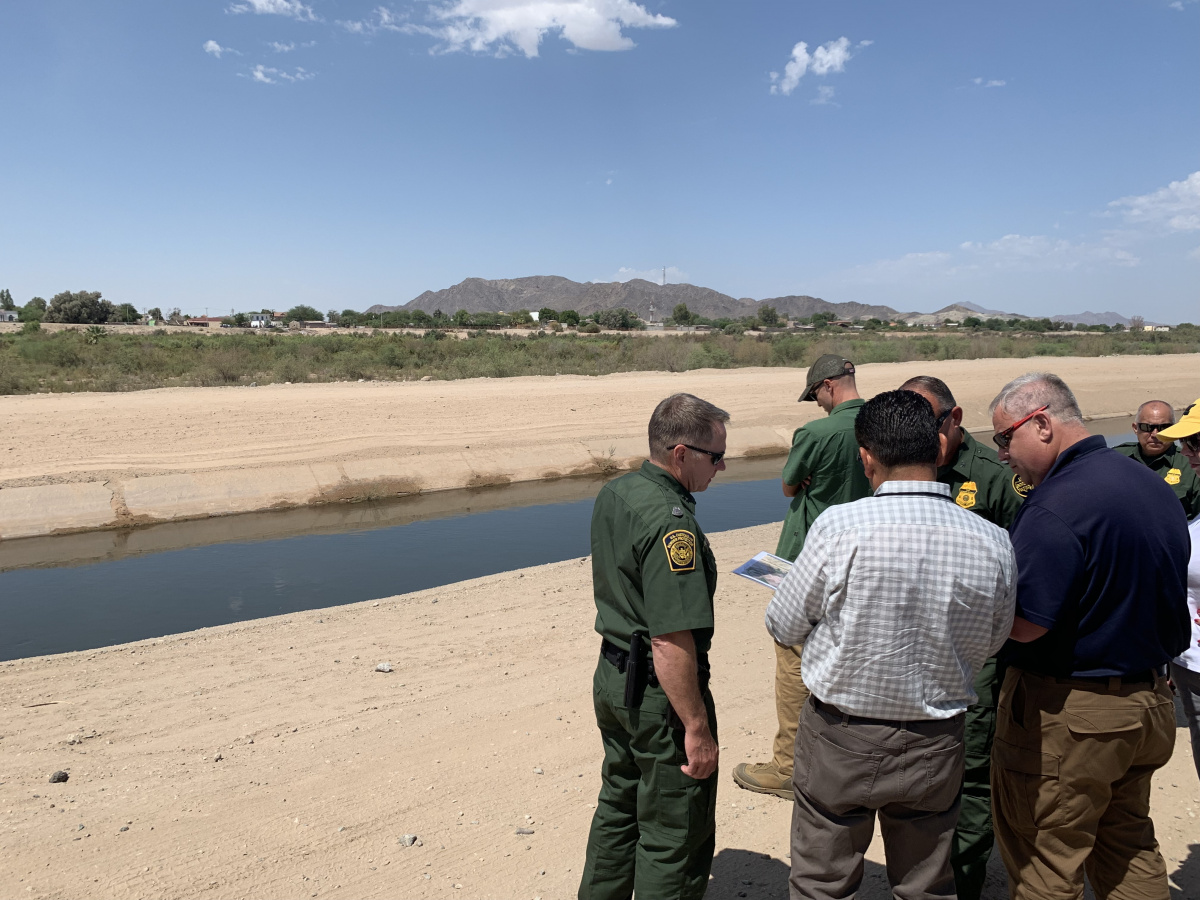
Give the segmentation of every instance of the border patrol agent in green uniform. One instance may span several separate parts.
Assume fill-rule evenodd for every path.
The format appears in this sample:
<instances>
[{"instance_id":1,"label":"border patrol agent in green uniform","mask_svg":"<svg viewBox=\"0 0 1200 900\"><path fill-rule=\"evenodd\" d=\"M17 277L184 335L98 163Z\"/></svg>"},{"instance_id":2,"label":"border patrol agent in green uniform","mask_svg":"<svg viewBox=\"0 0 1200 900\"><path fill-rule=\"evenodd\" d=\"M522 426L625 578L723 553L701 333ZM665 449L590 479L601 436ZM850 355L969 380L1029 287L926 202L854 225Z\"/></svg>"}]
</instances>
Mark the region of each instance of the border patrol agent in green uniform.
<instances>
[{"instance_id":1,"label":"border patrol agent in green uniform","mask_svg":"<svg viewBox=\"0 0 1200 900\"><path fill-rule=\"evenodd\" d=\"M964 731L964 778L959 819L953 841L951 860L959 900L979 900L985 883L987 863L994 844L990 786L991 752L996 727L997 703L1005 669L994 656L986 661L973 686L979 700L967 710ZM1007 530L1031 487L1009 469L992 449L980 443L961 427L962 413L946 383L932 376L917 376L900 387L921 394L934 407L942 446L937 469L937 480L949 486L956 504Z\"/></svg>"},{"instance_id":2,"label":"border patrol agent in green uniform","mask_svg":"<svg viewBox=\"0 0 1200 900\"><path fill-rule=\"evenodd\" d=\"M1162 441L1157 432L1175 424L1174 408L1164 401L1147 401L1140 406L1132 426L1137 438L1136 442L1124 443L1113 448L1118 452L1140 462L1161 475L1179 498L1189 520L1200 514L1200 479L1192 469L1188 460L1179 449L1174 441Z\"/></svg>"},{"instance_id":3,"label":"border patrol agent in green uniform","mask_svg":"<svg viewBox=\"0 0 1200 900\"><path fill-rule=\"evenodd\" d=\"M868 497L872 491L863 470L854 429L858 411L864 404L856 388L854 365L836 354L826 354L817 359L808 371L805 391L798 401L816 401L828 416L808 423L794 432L792 447L782 473L783 494L792 498L775 554L792 561L799 555L808 531L820 513L831 506ZM799 715L809 695L802 678L802 646L786 647L776 644L775 696L778 725L770 763L739 763L733 770L733 781L746 790L777 795L789 800L793 798L792 777Z\"/></svg>"},{"instance_id":4,"label":"border patrol agent in green uniform","mask_svg":"<svg viewBox=\"0 0 1200 900\"><path fill-rule=\"evenodd\" d=\"M593 683L594 706L604 748L602 784L588 840L586 860L578 897L582 900L628 900L635 892L638 898L701 898L706 893L715 845L715 812L718 751L715 711L708 687L708 653L713 631L717 568L709 543L696 521L694 492L703 491L724 465L727 413L690 394L674 394L658 405L649 426L651 462L607 484L596 497L591 534L596 626L603 639Z\"/></svg>"}]
</instances>

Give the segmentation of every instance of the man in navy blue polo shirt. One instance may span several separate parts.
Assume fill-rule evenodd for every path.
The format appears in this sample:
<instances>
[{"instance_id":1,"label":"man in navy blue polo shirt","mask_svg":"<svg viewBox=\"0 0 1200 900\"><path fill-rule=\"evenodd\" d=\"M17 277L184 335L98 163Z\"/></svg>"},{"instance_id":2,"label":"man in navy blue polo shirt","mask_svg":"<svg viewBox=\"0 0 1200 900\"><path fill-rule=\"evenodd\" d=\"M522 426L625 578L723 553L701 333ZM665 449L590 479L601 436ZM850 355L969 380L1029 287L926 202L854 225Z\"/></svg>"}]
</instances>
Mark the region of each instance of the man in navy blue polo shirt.
<instances>
[{"instance_id":1,"label":"man in navy blue polo shirt","mask_svg":"<svg viewBox=\"0 0 1200 900\"><path fill-rule=\"evenodd\" d=\"M1054 374L1030 373L1007 384L991 405L999 457L1033 488L1010 528L1018 566L1017 615L1005 654L1010 664L1000 695L992 771L993 813L997 840L1008 873L1012 898L1081 897L1085 870L1098 897L1168 898L1167 876L1149 815L1150 778L1172 755L1175 733L1173 702L1164 665L1187 645L1186 570L1190 546L1185 516L1171 488L1147 468L1107 448L1103 438L1089 436L1071 389Z\"/></svg>"}]
</instances>

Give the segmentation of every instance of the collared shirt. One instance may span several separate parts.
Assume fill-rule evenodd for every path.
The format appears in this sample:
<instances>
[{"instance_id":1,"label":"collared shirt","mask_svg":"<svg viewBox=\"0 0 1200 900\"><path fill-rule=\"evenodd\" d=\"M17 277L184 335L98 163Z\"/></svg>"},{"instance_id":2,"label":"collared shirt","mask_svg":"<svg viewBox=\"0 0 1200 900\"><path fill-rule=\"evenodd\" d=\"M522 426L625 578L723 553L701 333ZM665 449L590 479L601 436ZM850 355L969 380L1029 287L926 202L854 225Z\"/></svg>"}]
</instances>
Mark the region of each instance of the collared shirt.
<instances>
[{"instance_id":1,"label":"collared shirt","mask_svg":"<svg viewBox=\"0 0 1200 900\"><path fill-rule=\"evenodd\" d=\"M707 539L695 518L695 498L672 475L647 460L640 469L607 483L596 497L591 524L591 541L594 596L597 609L596 632L622 648L628 648L632 631L644 631L652 637L690 629L700 654L708 651L713 630L713 601L717 579L716 563Z\"/></svg>"},{"instance_id":2,"label":"collared shirt","mask_svg":"<svg viewBox=\"0 0 1200 900\"><path fill-rule=\"evenodd\" d=\"M798 485L811 475L812 482L793 498L786 516L775 555L793 561L803 546L809 529L818 516L832 505L853 501L871 495L870 486L864 473L854 432L855 420L864 400L856 399L843 402L832 409L827 417L810 422L794 431L791 450L782 472L782 480L789 485Z\"/></svg>"},{"instance_id":3,"label":"collared shirt","mask_svg":"<svg viewBox=\"0 0 1200 900\"><path fill-rule=\"evenodd\" d=\"M1183 506L1185 514L1189 519L1200 514L1200 478L1192 469L1186 457L1174 442L1165 452L1155 457L1146 456L1139 442L1135 441L1117 445L1114 450L1143 464L1159 475L1174 492Z\"/></svg>"},{"instance_id":4,"label":"collared shirt","mask_svg":"<svg viewBox=\"0 0 1200 900\"><path fill-rule=\"evenodd\" d=\"M1178 664L1194 672L1200 673L1200 515L1189 524L1192 547L1187 576L1187 598L1189 617L1191 624L1190 642L1188 648L1174 660Z\"/></svg>"},{"instance_id":5,"label":"collared shirt","mask_svg":"<svg viewBox=\"0 0 1200 900\"><path fill-rule=\"evenodd\" d=\"M1190 545L1186 518L1175 496L1158 474L1108 448L1103 437L1086 438L1064 450L1024 503L1010 529L1018 564L1017 615L1050 631L1029 643L1009 642L1003 654L1013 665L1039 674L1062 677L1104 677L1139 674L1162 665L1185 648L1189 632L1185 591Z\"/></svg>"},{"instance_id":6,"label":"collared shirt","mask_svg":"<svg viewBox=\"0 0 1200 900\"><path fill-rule=\"evenodd\" d=\"M815 696L854 715L904 721L950 718L978 700L972 685L985 660L1001 646L1011 630L1017 569L1007 532L952 503L948 486L935 482L894 481L883 483L872 497L830 508L817 519L801 553L768 606L766 628L781 645L804 644L804 681Z\"/></svg>"},{"instance_id":7,"label":"collared shirt","mask_svg":"<svg viewBox=\"0 0 1200 900\"><path fill-rule=\"evenodd\" d=\"M953 459L946 465L938 469L937 480L949 486L956 504L1003 528L1008 528L1031 488L1000 461L996 452L978 441L963 429L961 443Z\"/></svg>"}]
</instances>

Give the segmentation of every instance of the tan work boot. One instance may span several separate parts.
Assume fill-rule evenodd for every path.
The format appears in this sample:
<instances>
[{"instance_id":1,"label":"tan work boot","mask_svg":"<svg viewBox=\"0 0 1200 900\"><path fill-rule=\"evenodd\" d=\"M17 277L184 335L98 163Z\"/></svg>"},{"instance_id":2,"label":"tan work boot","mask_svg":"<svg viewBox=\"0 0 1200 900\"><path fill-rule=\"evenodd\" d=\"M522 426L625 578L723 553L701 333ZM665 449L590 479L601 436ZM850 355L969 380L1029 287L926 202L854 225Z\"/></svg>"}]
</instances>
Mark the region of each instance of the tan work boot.
<instances>
[{"instance_id":1,"label":"tan work boot","mask_svg":"<svg viewBox=\"0 0 1200 900\"><path fill-rule=\"evenodd\" d=\"M781 773L774 763L740 763L733 769L732 778L738 786L754 792L772 794L788 800L794 800L792 773Z\"/></svg>"}]
</instances>

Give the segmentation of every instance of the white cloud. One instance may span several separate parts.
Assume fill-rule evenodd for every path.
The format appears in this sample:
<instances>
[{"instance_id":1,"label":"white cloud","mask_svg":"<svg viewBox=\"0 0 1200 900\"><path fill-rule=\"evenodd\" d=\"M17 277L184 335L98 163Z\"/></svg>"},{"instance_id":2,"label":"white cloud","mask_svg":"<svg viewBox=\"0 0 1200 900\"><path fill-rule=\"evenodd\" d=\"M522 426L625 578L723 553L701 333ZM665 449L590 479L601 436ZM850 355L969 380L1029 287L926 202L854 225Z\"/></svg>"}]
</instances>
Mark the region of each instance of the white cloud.
<instances>
[{"instance_id":1,"label":"white cloud","mask_svg":"<svg viewBox=\"0 0 1200 900\"><path fill-rule=\"evenodd\" d=\"M645 270L638 270L627 267L621 267L615 275L610 278L602 280L612 282L626 282L636 279L646 280L659 285L663 278L663 271L662 267ZM667 266L666 271L666 279L668 283L689 283L687 274L673 266Z\"/></svg>"},{"instance_id":2,"label":"white cloud","mask_svg":"<svg viewBox=\"0 0 1200 900\"><path fill-rule=\"evenodd\" d=\"M981 77L972 78L972 82L976 85L987 88L1006 87L1006 80L994 79L986 80Z\"/></svg>"},{"instance_id":3,"label":"white cloud","mask_svg":"<svg viewBox=\"0 0 1200 900\"><path fill-rule=\"evenodd\" d=\"M396 13L386 7L380 6L373 10L367 19L350 21L338 20L337 24L353 34L373 34L381 31L404 32L412 32L412 27L405 24L407 16Z\"/></svg>"},{"instance_id":4,"label":"white cloud","mask_svg":"<svg viewBox=\"0 0 1200 900\"><path fill-rule=\"evenodd\" d=\"M231 53L237 55L242 55L237 51L228 47L223 47L214 40L208 40L202 46L203 51L210 54L219 59L225 53Z\"/></svg>"},{"instance_id":5,"label":"white cloud","mask_svg":"<svg viewBox=\"0 0 1200 900\"><path fill-rule=\"evenodd\" d=\"M262 15L270 14L288 17L303 21L319 21L311 7L298 0L239 0L227 7L227 12L234 14L252 13Z\"/></svg>"},{"instance_id":6,"label":"white cloud","mask_svg":"<svg viewBox=\"0 0 1200 900\"><path fill-rule=\"evenodd\" d=\"M649 12L634 0L455 0L444 5L430 7L431 25L404 24L395 30L430 35L440 41L437 52L463 51L492 52L501 57L517 50L529 58L537 57L542 39L548 32L556 32L575 49L603 51L627 50L636 45L623 31L629 28L669 28L678 24L673 18ZM365 22L363 30L371 30Z\"/></svg>"},{"instance_id":7,"label":"white cloud","mask_svg":"<svg viewBox=\"0 0 1200 900\"><path fill-rule=\"evenodd\" d=\"M1181 181L1172 182L1167 186L1149 194L1123 197L1110 203L1108 208L1121 214L1127 223L1172 232L1186 232L1200 230L1200 170Z\"/></svg>"},{"instance_id":8,"label":"white cloud","mask_svg":"<svg viewBox=\"0 0 1200 900\"><path fill-rule=\"evenodd\" d=\"M251 78L257 82L267 84L277 84L280 80L293 83L306 81L314 78L316 74L299 67L295 68L292 72L259 64L251 71Z\"/></svg>"},{"instance_id":9,"label":"white cloud","mask_svg":"<svg viewBox=\"0 0 1200 900\"><path fill-rule=\"evenodd\" d=\"M791 57L786 65L782 76L777 72L770 72L771 86L770 90L772 94L790 95L798 85L800 81L809 70L820 76L844 71L845 65L852 56L849 38L843 37L817 47L810 55L807 42L799 42L793 46ZM859 47L869 46L872 42L860 42Z\"/></svg>"},{"instance_id":10,"label":"white cloud","mask_svg":"<svg viewBox=\"0 0 1200 900\"><path fill-rule=\"evenodd\" d=\"M839 105L834 102L835 90L832 86L825 85L818 86L818 93L816 97L810 101L814 105Z\"/></svg>"},{"instance_id":11,"label":"white cloud","mask_svg":"<svg viewBox=\"0 0 1200 900\"><path fill-rule=\"evenodd\" d=\"M964 242L959 248L966 253L966 263L994 269L1020 269L1025 271L1055 269L1073 269L1089 263L1104 263L1125 267L1137 266L1140 260L1130 252L1109 242L1075 242L1038 235L1032 236L1010 234L990 242Z\"/></svg>"},{"instance_id":12,"label":"white cloud","mask_svg":"<svg viewBox=\"0 0 1200 900\"><path fill-rule=\"evenodd\" d=\"M285 53L290 52L296 48L296 44L293 42L280 42L274 41L269 43L269 45L276 53Z\"/></svg>"}]
</instances>

